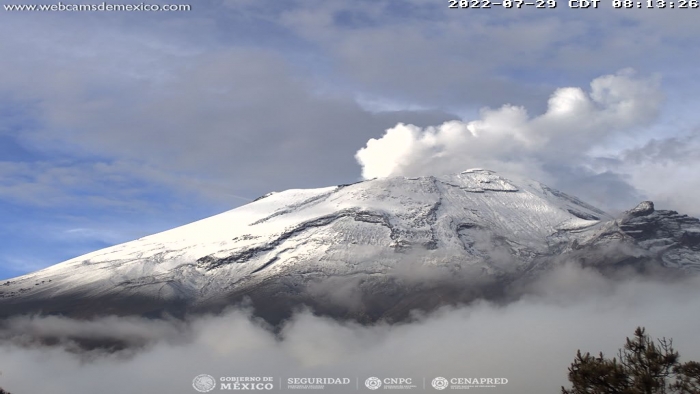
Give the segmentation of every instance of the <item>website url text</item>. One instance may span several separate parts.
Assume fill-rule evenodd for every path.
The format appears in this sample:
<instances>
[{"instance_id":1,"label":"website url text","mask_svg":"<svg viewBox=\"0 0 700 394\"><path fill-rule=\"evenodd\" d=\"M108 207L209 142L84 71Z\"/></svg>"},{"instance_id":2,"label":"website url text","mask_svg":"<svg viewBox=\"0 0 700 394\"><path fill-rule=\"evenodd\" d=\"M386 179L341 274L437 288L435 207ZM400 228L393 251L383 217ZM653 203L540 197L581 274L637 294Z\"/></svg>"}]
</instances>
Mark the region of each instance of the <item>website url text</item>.
<instances>
[{"instance_id":1,"label":"website url text","mask_svg":"<svg viewBox=\"0 0 700 394\"><path fill-rule=\"evenodd\" d=\"M167 5L147 4L143 3L137 4L111 4L104 2L97 4L65 4L61 2L55 4L9 4L3 5L4 11L35 11L74 12L97 12L101 11L114 12L124 11L129 12L170 11L191 11L191 5L184 4L176 5Z\"/></svg>"}]
</instances>

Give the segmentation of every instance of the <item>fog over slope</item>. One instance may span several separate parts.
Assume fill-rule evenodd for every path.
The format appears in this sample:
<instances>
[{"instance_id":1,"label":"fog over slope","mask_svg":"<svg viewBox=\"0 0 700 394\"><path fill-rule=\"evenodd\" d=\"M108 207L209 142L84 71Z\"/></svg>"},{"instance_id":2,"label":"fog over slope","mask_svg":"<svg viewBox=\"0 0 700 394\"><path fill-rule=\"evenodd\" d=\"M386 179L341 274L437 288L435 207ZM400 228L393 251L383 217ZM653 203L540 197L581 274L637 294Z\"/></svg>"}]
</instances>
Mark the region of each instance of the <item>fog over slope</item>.
<instances>
[{"instance_id":1,"label":"fog over slope","mask_svg":"<svg viewBox=\"0 0 700 394\"><path fill-rule=\"evenodd\" d=\"M276 334L244 308L230 309L225 315L202 317L184 322L157 321L135 318L110 318L82 321L53 317L20 317L10 320L0 332L0 385L13 393L99 393L148 392L190 393L193 377L204 372L216 376L348 377L361 382L368 377L506 377L510 383L488 392L518 393L557 392L559 386L566 383L566 369L578 349L612 355L639 324L646 326L650 335L672 337L683 360L700 359L700 343L696 339L700 313L700 280L695 277L681 279L640 277L628 272L618 272L620 278L608 279L596 271L565 263L522 290L518 300L501 307L484 301L457 308L445 308L406 324L362 326L314 316L308 312L299 312ZM118 339L137 345L119 352L77 352L68 338L81 332L85 335ZM52 346L30 343L39 332L44 337L52 335L61 340Z\"/></svg>"}]
</instances>

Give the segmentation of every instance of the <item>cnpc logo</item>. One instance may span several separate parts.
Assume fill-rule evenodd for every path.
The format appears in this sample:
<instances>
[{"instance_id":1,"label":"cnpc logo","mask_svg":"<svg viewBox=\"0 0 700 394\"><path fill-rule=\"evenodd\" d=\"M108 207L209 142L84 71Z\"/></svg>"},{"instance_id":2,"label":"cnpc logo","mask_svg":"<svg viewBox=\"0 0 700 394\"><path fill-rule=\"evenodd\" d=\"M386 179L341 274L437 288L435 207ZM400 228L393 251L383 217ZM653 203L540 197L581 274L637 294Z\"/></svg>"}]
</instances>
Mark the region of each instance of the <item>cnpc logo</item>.
<instances>
[{"instance_id":1,"label":"cnpc logo","mask_svg":"<svg viewBox=\"0 0 700 394\"><path fill-rule=\"evenodd\" d=\"M366 378L365 384L368 389L373 390L379 389L382 385L382 384L381 380L377 377L371 377L367 379Z\"/></svg>"},{"instance_id":2,"label":"cnpc logo","mask_svg":"<svg viewBox=\"0 0 700 394\"><path fill-rule=\"evenodd\" d=\"M365 386L371 390L375 390L378 389L384 385L387 388L409 388L404 386L413 386L412 378L387 378L381 379L377 377L369 377L365 382Z\"/></svg>"}]
</instances>

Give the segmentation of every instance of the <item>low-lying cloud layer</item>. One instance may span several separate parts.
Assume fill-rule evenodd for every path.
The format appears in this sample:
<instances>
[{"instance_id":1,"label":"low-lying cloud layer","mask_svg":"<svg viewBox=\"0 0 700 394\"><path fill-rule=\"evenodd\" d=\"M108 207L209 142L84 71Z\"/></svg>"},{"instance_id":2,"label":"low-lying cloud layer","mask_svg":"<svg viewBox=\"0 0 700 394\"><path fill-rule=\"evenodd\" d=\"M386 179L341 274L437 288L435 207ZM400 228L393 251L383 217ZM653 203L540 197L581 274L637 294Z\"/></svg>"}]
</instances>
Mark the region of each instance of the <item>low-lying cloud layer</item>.
<instances>
[{"instance_id":1,"label":"low-lying cloud layer","mask_svg":"<svg viewBox=\"0 0 700 394\"><path fill-rule=\"evenodd\" d=\"M192 393L192 378L203 373L215 376L272 376L277 387L280 378L299 377L348 377L353 382L346 390L354 393L356 378L361 383L369 377L413 377L422 388L422 377L505 377L509 383L496 389L481 389L493 393L536 393L557 392L559 386L566 383L566 370L578 349L612 355L638 325L646 326L650 335L672 337L683 360L700 359L700 343L696 340L700 302L700 281L696 278L670 282L630 276L620 282L607 279L595 271L567 264L552 271L531 286L518 301L502 306L481 302L458 308L446 308L407 324L362 326L315 316L308 312L299 313L276 333L244 309L234 309L223 315L199 318L188 322L176 322L111 318L82 322L53 317L39 318L17 318L7 322L0 334L0 386L14 393L116 393L133 392ZM129 351L78 353L66 343L69 337L77 335L121 339L133 345ZM39 333L55 335L57 346L31 344L29 339Z\"/></svg>"}]
</instances>

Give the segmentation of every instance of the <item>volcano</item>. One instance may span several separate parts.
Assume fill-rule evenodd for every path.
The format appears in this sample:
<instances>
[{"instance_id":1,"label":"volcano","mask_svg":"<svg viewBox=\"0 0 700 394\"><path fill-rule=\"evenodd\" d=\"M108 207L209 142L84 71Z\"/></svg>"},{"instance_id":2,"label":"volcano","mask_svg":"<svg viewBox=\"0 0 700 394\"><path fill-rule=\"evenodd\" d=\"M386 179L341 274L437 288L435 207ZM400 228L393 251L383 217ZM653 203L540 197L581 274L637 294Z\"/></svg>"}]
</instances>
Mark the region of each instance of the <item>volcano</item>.
<instances>
[{"instance_id":1,"label":"volcano","mask_svg":"<svg viewBox=\"0 0 700 394\"><path fill-rule=\"evenodd\" d=\"M380 320L398 321L409 318L414 311L428 311L442 306L480 299L506 299L513 286L567 260L606 271L626 267L639 271L699 272L700 268L700 221L673 211L655 210L653 203L647 201L616 218L569 195L532 180L475 168L461 173L441 176L384 178L324 188L270 193L244 206L187 225L80 256L45 269L0 283L0 317L28 314L54 314L80 318L104 315L175 316L219 311L231 305L247 304L261 317L273 323L282 321L297 309L307 307L320 314L369 322Z\"/></svg>"}]
</instances>

